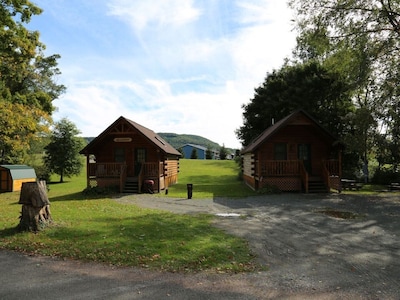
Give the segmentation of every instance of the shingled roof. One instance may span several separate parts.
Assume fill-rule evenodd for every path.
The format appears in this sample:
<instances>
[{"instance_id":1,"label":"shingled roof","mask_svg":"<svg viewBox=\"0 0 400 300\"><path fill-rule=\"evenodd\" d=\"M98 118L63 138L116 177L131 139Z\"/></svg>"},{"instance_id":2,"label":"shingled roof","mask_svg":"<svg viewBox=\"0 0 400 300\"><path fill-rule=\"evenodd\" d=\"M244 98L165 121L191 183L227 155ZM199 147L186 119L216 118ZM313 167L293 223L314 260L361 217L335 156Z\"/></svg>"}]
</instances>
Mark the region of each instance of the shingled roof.
<instances>
[{"instance_id":1,"label":"shingled roof","mask_svg":"<svg viewBox=\"0 0 400 300\"><path fill-rule=\"evenodd\" d=\"M264 131L248 145L240 152L243 154L252 152L282 128L290 123L293 119L293 118L299 114L303 114L304 115L313 122L316 127L329 139L334 142L338 140L334 137L326 130L311 116L303 110L297 110L277 122L269 127Z\"/></svg>"},{"instance_id":2,"label":"shingled roof","mask_svg":"<svg viewBox=\"0 0 400 300\"><path fill-rule=\"evenodd\" d=\"M130 126L135 129L152 143L162 151L167 154L181 156L181 153L178 151L152 130L122 116L121 116L112 124L98 136L94 139L84 148L79 152L82 154L90 154L91 149L103 139L104 137L112 132L112 129L122 122L124 122Z\"/></svg>"}]
</instances>

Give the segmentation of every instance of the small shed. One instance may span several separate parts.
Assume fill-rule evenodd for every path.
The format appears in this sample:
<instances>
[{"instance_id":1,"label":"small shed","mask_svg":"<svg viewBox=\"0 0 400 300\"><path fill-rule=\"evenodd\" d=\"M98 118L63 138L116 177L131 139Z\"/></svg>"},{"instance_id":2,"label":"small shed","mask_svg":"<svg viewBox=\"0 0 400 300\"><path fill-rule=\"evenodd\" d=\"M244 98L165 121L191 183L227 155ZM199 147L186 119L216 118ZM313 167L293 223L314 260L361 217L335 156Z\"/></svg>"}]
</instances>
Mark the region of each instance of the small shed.
<instances>
[{"instance_id":1,"label":"small shed","mask_svg":"<svg viewBox=\"0 0 400 300\"><path fill-rule=\"evenodd\" d=\"M0 192L8 192L21 191L22 183L27 182L32 182L36 181L36 174L34 168L26 165L0 165Z\"/></svg>"}]
</instances>

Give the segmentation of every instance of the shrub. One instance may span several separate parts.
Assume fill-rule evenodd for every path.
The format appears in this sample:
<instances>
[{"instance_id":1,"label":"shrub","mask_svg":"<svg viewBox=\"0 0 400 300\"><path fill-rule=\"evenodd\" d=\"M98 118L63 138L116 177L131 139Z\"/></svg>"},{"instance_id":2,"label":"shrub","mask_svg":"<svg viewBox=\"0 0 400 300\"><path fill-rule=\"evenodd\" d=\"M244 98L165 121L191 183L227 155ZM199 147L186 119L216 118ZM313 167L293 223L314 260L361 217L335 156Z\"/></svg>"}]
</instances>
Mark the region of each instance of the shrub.
<instances>
[{"instance_id":1,"label":"shrub","mask_svg":"<svg viewBox=\"0 0 400 300\"><path fill-rule=\"evenodd\" d=\"M377 169L372 179L372 183L377 184L388 184L392 182L399 182L400 180L400 174L390 169Z\"/></svg>"}]
</instances>

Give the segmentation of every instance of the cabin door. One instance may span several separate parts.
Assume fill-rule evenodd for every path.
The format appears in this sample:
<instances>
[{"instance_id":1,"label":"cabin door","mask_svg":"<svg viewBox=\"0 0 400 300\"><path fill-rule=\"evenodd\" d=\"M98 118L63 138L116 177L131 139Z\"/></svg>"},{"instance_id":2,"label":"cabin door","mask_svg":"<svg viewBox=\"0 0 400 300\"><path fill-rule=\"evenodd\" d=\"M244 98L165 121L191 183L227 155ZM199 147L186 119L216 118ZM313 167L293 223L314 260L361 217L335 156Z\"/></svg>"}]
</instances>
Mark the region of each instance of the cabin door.
<instances>
[{"instance_id":1,"label":"cabin door","mask_svg":"<svg viewBox=\"0 0 400 300\"><path fill-rule=\"evenodd\" d=\"M136 148L134 152L134 176L138 176L143 165L146 161L146 149L142 148Z\"/></svg>"},{"instance_id":2,"label":"cabin door","mask_svg":"<svg viewBox=\"0 0 400 300\"><path fill-rule=\"evenodd\" d=\"M303 163L307 172L311 175L312 173L311 154L311 145L309 144L298 144L298 159L303 161Z\"/></svg>"}]
</instances>

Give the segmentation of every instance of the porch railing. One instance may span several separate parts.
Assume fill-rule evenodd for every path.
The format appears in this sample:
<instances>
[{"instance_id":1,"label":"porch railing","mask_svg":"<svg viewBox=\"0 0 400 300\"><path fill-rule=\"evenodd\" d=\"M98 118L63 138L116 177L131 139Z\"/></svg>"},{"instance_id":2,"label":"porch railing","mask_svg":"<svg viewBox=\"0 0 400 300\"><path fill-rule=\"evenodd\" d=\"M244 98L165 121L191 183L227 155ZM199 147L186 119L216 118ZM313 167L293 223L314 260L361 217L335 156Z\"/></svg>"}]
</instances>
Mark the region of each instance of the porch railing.
<instances>
[{"instance_id":1,"label":"porch railing","mask_svg":"<svg viewBox=\"0 0 400 300\"><path fill-rule=\"evenodd\" d=\"M101 178L112 177L120 177L124 170L125 169L126 171L126 164L124 163L89 163L89 168L88 175L91 177L97 177Z\"/></svg>"},{"instance_id":2,"label":"porch railing","mask_svg":"<svg viewBox=\"0 0 400 300\"><path fill-rule=\"evenodd\" d=\"M127 176L127 167L124 163L121 167L120 184L120 192L122 193L123 191Z\"/></svg>"},{"instance_id":3,"label":"porch railing","mask_svg":"<svg viewBox=\"0 0 400 300\"><path fill-rule=\"evenodd\" d=\"M152 163L148 162L143 164L143 168L144 176L147 177L158 177L162 175L163 173L163 163L161 162L156 162Z\"/></svg>"},{"instance_id":4,"label":"porch railing","mask_svg":"<svg viewBox=\"0 0 400 300\"><path fill-rule=\"evenodd\" d=\"M258 173L259 177L278 176L290 176L292 175L297 176L300 174L300 170L299 161L297 160L276 160L272 161L263 161L259 163L260 172Z\"/></svg>"},{"instance_id":5,"label":"porch railing","mask_svg":"<svg viewBox=\"0 0 400 300\"><path fill-rule=\"evenodd\" d=\"M302 181L302 182L304 186L305 192L308 193L308 177L309 179L308 173L303 162L304 161L299 161L299 166L300 174Z\"/></svg>"},{"instance_id":6,"label":"porch railing","mask_svg":"<svg viewBox=\"0 0 400 300\"><path fill-rule=\"evenodd\" d=\"M340 165L339 160L333 159L329 159L331 160L325 160L321 162L331 176L340 176Z\"/></svg>"},{"instance_id":7,"label":"porch railing","mask_svg":"<svg viewBox=\"0 0 400 300\"><path fill-rule=\"evenodd\" d=\"M255 175L259 178L276 177L280 177L295 176L300 177L304 187L307 194L308 188L309 175L304 165L303 161L299 160L278 160L274 161L260 161L256 169L256 173ZM340 164L339 160L326 160L322 161L321 168L321 176L325 184L329 190L331 189L333 184L331 178L334 177L340 177L341 175Z\"/></svg>"},{"instance_id":8,"label":"porch railing","mask_svg":"<svg viewBox=\"0 0 400 300\"><path fill-rule=\"evenodd\" d=\"M330 174L328 168L328 167L323 161L321 166L322 172L322 178L329 192L330 188L331 190Z\"/></svg>"},{"instance_id":9,"label":"porch railing","mask_svg":"<svg viewBox=\"0 0 400 300\"><path fill-rule=\"evenodd\" d=\"M335 188L332 182L331 178L334 177L339 177L340 180L341 174L340 164L339 160L332 159L330 160L326 160L322 161L321 167L322 171L322 176L325 183L329 191L331 188Z\"/></svg>"},{"instance_id":10,"label":"porch railing","mask_svg":"<svg viewBox=\"0 0 400 300\"><path fill-rule=\"evenodd\" d=\"M120 191L122 192L126 182L127 178L127 165L124 163L88 163L88 170L87 177L89 187L89 181L98 179L111 180L115 181L119 180ZM158 180L159 183L162 177L168 177L168 174L164 171L164 162L147 162L142 164L138 173L137 177L138 185L138 190L140 194L142 186L144 180L149 179Z\"/></svg>"}]
</instances>

